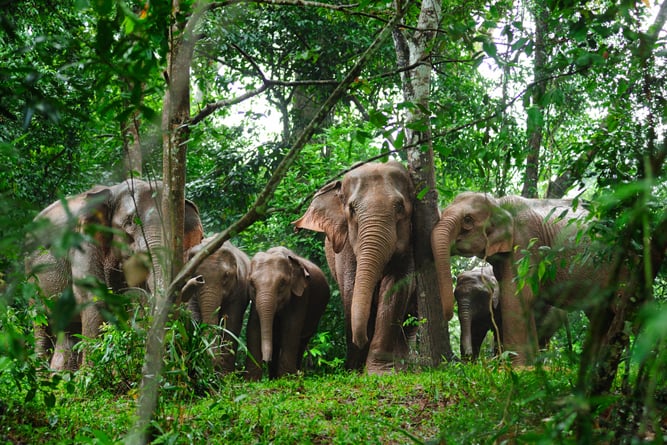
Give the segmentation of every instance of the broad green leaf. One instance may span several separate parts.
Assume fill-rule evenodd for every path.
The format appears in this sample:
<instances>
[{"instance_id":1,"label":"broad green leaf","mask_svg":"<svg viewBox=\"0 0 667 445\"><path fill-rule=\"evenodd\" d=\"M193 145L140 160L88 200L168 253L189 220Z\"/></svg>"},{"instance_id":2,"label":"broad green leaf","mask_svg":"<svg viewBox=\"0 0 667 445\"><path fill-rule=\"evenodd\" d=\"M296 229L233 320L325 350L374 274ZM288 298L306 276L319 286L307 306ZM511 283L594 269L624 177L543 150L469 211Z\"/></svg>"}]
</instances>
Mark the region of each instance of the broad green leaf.
<instances>
[{"instance_id":1,"label":"broad green leaf","mask_svg":"<svg viewBox=\"0 0 667 445\"><path fill-rule=\"evenodd\" d=\"M492 40L489 39L484 41L482 46L485 53L489 56L495 59L497 56L497 48L495 44Z\"/></svg>"}]
</instances>

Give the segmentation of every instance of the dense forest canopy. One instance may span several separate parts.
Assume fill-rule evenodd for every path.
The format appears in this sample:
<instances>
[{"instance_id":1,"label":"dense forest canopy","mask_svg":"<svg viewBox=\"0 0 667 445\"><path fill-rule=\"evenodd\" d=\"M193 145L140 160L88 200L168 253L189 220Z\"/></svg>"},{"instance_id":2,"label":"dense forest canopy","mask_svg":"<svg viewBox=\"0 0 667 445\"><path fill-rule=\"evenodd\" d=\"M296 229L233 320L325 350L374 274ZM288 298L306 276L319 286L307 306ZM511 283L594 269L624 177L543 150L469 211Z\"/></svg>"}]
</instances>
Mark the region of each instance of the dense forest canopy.
<instances>
[{"instance_id":1,"label":"dense forest canopy","mask_svg":"<svg viewBox=\"0 0 667 445\"><path fill-rule=\"evenodd\" d=\"M302 215L316 191L360 162L398 160L408 167L416 188L415 260L420 283L419 362L433 365L454 360L458 338L455 321L443 330L439 296L434 286L428 238L440 210L462 191L481 191L498 197L515 194L530 198L570 198L593 214L596 237L608 248L602 253L629 267L632 296L620 302L607 299L598 306L618 309L615 316L570 314L580 335L575 352L579 375L572 391L586 398L620 390L625 410L650 423L657 420L655 400L664 397L666 323L664 257L667 252L665 90L667 1L585 1L363 1L358 3L300 1L76 1L4 0L0 20L0 203L0 262L2 379L28 393L28 402L40 391L49 404L59 380L42 372L33 351L34 287L25 280L25 238L34 230L33 217L48 204L100 184L109 185L131 177L165 181L164 211L169 259L162 266L158 308L146 349L137 428L143 428L155 413L148 375L152 365L161 373L165 324L185 275L205 254L183 265L183 203L186 198L197 204L206 236L215 234L218 246L228 238L249 254L283 244L327 269L322 235L295 231L292 223ZM345 352L344 323L338 290L329 274L333 294L314 349L321 372L339 369ZM571 428L584 444L601 402L593 398L592 406L578 410ZM600 388L598 379L625 366L612 388ZM126 315L112 312L106 317L113 325L131 329ZM617 350L601 353L600 338L607 338ZM619 426L618 437L633 437L633 426ZM76 248L77 239L64 239L61 246ZM141 369L126 379L142 380ZM462 270L471 264L465 259L456 266Z\"/></svg>"}]
</instances>

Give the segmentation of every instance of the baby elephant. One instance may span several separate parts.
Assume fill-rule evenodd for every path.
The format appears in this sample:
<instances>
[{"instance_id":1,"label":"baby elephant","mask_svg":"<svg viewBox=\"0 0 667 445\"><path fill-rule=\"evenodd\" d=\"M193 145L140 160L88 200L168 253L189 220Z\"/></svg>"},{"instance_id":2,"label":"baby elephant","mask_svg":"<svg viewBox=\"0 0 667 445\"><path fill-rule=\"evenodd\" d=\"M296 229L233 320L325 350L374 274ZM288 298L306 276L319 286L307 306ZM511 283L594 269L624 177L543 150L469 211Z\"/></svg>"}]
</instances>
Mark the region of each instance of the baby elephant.
<instances>
[{"instance_id":1,"label":"baby elephant","mask_svg":"<svg viewBox=\"0 0 667 445\"><path fill-rule=\"evenodd\" d=\"M247 278L250 265L250 259L245 253L227 241L220 248L205 259L197 269L194 277L187 282L182 291L182 300L187 302L195 320L211 325L222 325L225 329L217 340L217 349L214 359L215 368L224 374L235 370L235 355L237 348L236 338L240 336L244 315L250 299L250 288ZM188 255L190 259L212 240L212 236L190 250Z\"/></svg>"},{"instance_id":2,"label":"baby elephant","mask_svg":"<svg viewBox=\"0 0 667 445\"><path fill-rule=\"evenodd\" d=\"M458 313L461 329L461 357L475 359L479 356L481 345L488 332L492 332L494 336L494 345L498 345L498 340L502 345L502 318L499 303L499 287L491 267L480 267L460 273L457 277L456 286L454 293L458 308ZM538 301L534 309L538 335L538 342L541 349L546 348L550 339L562 324L567 323L567 312Z\"/></svg>"},{"instance_id":3,"label":"baby elephant","mask_svg":"<svg viewBox=\"0 0 667 445\"><path fill-rule=\"evenodd\" d=\"M301 366L302 357L309 340L316 332L319 321L325 310L330 297L329 286L321 269L311 262L295 254L285 247L275 247L263 252L257 253L251 260L249 281L254 291L247 331L248 358L246 364L249 379L260 379L263 371L258 362L269 362L269 377L274 378L297 371Z\"/></svg>"}]
</instances>

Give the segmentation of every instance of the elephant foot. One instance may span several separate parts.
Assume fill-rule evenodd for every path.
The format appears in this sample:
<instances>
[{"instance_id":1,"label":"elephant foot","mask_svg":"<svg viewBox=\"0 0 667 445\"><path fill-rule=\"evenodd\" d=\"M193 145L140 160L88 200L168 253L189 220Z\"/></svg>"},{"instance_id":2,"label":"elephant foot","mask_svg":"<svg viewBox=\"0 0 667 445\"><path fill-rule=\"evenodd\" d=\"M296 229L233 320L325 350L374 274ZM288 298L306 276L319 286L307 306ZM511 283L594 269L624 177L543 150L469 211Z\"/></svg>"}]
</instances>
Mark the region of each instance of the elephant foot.
<instances>
[{"instance_id":1,"label":"elephant foot","mask_svg":"<svg viewBox=\"0 0 667 445\"><path fill-rule=\"evenodd\" d=\"M82 354L73 350L76 341L70 334L63 334L58 340L55 345L53 355L50 362L50 369L53 371L75 371L79 366Z\"/></svg>"},{"instance_id":2,"label":"elephant foot","mask_svg":"<svg viewBox=\"0 0 667 445\"><path fill-rule=\"evenodd\" d=\"M78 354L77 354L70 350L64 349L56 349L51 360L50 367L51 371L73 371L77 369L78 365Z\"/></svg>"},{"instance_id":3,"label":"elephant foot","mask_svg":"<svg viewBox=\"0 0 667 445\"><path fill-rule=\"evenodd\" d=\"M376 353L374 354L370 354L366 362L366 371L368 375L381 375L405 371L407 368L407 357L398 357L390 353Z\"/></svg>"}]
</instances>

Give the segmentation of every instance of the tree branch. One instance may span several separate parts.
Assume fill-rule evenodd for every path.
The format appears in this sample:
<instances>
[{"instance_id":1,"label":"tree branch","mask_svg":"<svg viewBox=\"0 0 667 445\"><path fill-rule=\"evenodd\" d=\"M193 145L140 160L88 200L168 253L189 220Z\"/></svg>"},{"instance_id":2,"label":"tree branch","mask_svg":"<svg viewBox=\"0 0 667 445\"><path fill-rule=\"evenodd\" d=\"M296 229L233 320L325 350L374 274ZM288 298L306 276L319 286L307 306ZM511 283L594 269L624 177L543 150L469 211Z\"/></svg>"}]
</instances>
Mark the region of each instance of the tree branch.
<instances>
[{"instance_id":1,"label":"tree branch","mask_svg":"<svg viewBox=\"0 0 667 445\"><path fill-rule=\"evenodd\" d=\"M278 186L306 144L310 140L316 129L324 120L334 106L359 75L363 67L389 36L393 27L397 25L407 10L410 0L408 0L404 8L398 11L381 31L344 78L327 99L274 171L269 181L250 209L242 218L214 237L212 241L201 249L181 270L169 286L167 294L179 291L183 284L187 279L210 253L220 248L225 241L244 230L266 214L268 205L272 198Z\"/></svg>"}]
</instances>

